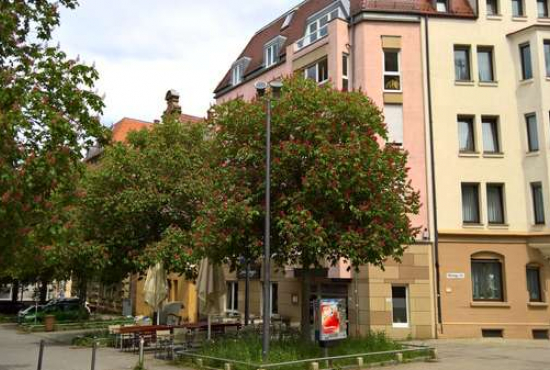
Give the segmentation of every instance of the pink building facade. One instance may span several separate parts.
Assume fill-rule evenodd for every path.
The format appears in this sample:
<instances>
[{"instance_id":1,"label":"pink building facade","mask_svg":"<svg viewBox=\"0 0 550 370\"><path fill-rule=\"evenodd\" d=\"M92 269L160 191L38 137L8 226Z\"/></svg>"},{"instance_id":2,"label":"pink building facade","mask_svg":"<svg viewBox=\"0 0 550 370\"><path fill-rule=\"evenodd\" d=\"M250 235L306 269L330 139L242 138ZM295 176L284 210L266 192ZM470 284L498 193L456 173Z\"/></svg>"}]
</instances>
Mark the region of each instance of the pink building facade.
<instances>
[{"instance_id":1,"label":"pink building facade","mask_svg":"<svg viewBox=\"0 0 550 370\"><path fill-rule=\"evenodd\" d=\"M424 48L425 15L435 12L434 4L429 1L414 0L406 3L411 7L406 10L399 9L401 2L392 0L382 1L307 0L256 33L216 89L215 94L218 104L236 98L253 99L256 93L254 85L257 81L269 82L293 74L301 74L322 84L330 81L333 87L342 90L359 90L368 95L384 113L391 144L401 147L409 153L410 178L415 189L420 192L422 207L418 215L411 215L411 222L422 230L415 244L408 246L401 262L388 260L384 270L370 266L363 266L359 273L349 272L345 260L335 267L329 267L325 276L317 277L312 287L312 297L301 297L300 279L291 266L283 272L274 272L271 283L278 291L277 313L295 324L300 322L300 308L297 302L323 297L347 299L350 335L365 335L372 331L384 331L394 338L433 338L436 334L436 314L433 224L430 216L431 196L427 126L427 106L426 67ZM455 0L449 13L468 8L466 0ZM239 287L238 276L228 275ZM239 300L244 300L244 293L238 292ZM255 297L252 302L261 302L261 297Z\"/></svg>"}]
</instances>

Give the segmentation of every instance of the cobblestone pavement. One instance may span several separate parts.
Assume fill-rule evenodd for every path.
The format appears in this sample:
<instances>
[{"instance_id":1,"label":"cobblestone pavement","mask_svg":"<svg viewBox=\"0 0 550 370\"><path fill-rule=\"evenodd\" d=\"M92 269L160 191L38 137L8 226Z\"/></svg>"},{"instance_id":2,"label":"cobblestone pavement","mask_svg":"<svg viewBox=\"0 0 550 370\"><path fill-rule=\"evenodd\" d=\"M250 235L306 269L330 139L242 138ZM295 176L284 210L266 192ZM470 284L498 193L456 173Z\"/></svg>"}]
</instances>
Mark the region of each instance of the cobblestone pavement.
<instances>
[{"instance_id":1,"label":"cobblestone pavement","mask_svg":"<svg viewBox=\"0 0 550 370\"><path fill-rule=\"evenodd\" d=\"M73 348L59 342L56 337L51 335L23 334L18 333L14 325L0 325L0 370L37 370L37 364L39 343L41 339L45 339L46 343L42 370L89 370L91 366L91 349L85 349ZM96 370L124 370L133 369L137 362L137 356L129 353L122 353L116 350L100 348L97 353ZM152 359L150 354L145 362L147 370L183 370L180 368L170 366L163 362ZM66 333L60 337L62 341L68 337Z\"/></svg>"}]
</instances>

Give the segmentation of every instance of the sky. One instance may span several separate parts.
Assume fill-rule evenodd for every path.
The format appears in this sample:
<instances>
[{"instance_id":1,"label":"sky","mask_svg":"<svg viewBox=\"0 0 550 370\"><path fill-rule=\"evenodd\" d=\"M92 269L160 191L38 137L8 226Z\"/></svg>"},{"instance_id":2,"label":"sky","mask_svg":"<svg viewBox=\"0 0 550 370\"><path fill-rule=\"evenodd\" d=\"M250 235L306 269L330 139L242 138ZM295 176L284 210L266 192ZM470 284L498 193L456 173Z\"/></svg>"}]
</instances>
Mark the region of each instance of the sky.
<instances>
[{"instance_id":1,"label":"sky","mask_svg":"<svg viewBox=\"0 0 550 370\"><path fill-rule=\"evenodd\" d=\"M102 121L107 127L125 117L151 121L160 117L166 105L164 99L166 91L173 89L178 91L183 112L203 117L213 101L213 91L255 32L300 2L299 0L80 0L80 6L75 10L62 10L61 23L53 38L71 58L79 56L81 61L90 64L94 63L101 77L96 86L100 95L105 94L105 108Z\"/></svg>"}]
</instances>

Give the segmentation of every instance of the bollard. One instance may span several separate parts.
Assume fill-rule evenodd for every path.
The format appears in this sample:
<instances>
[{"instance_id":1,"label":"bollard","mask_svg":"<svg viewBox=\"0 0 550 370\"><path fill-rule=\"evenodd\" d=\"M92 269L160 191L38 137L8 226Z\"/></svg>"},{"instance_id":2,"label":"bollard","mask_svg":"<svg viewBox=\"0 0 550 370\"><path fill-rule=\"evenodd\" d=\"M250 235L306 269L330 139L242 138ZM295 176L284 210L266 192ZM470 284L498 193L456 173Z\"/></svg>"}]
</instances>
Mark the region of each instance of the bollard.
<instances>
[{"instance_id":1,"label":"bollard","mask_svg":"<svg viewBox=\"0 0 550 370\"><path fill-rule=\"evenodd\" d=\"M437 349L435 348L434 347L431 351L431 360L433 361L437 361L438 357Z\"/></svg>"},{"instance_id":2,"label":"bollard","mask_svg":"<svg viewBox=\"0 0 550 370\"><path fill-rule=\"evenodd\" d=\"M91 370L95 370L96 360L97 344L97 340L95 336L93 340L92 351L91 369Z\"/></svg>"},{"instance_id":3,"label":"bollard","mask_svg":"<svg viewBox=\"0 0 550 370\"><path fill-rule=\"evenodd\" d=\"M199 369L203 368L204 364L203 359L197 359L196 362L197 366Z\"/></svg>"},{"instance_id":4,"label":"bollard","mask_svg":"<svg viewBox=\"0 0 550 370\"><path fill-rule=\"evenodd\" d=\"M139 346L139 365L142 366L143 366L144 362L144 339L141 335L140 337Z\"/></svg>"},{"instance_id":5,"label":"bollard","mask_svg":"<svg viewBox=\"0 0 550 370\"><path fill-rule=\"evenodd\" d=\"M397 362L402 363L403 363L403 353L398 353L397 352L396 357Z\"/></svg>"},{"instance_id":6,"label":"bollard","mask_svg":"<svg viewBox=\"0 0 550 370\"><path fill-rule=\"evenodd\" d=\"M359 357L355 360L357 361L357 365L358 369L362 369L364 365L364 359L361 357Z\"/></svg>"},{"instance_id":7,"label":"bollard","mask_svg":"<svg viewBox=\"0 0 550 370\"><path fill-rule=\"evenodd\" d=\"M229 363L225 363L224 366L224 370L231 370L231 364Z\"/></svg>"},{"instance_id":8,"label":"bollard","mask_svg":"<svg viewBox=\"0 0 550 370\"><path fill-rule=\"evenodd\" d=\"M42 370L43 356L44 351L44 347L45 343L44 340L41 340L39 346L39 352L38 361L37 370Z\"/></svg>"},{"instance_id":9,"label":"bollard","mask_svg":"<svg viewBox=\"0 0 550 370\"><path fill-rule=\"evenodd\" d=\"M312 362L310 365L310 370L319 370L319 363L317 362Z\"/></svg>"}]
</instances>

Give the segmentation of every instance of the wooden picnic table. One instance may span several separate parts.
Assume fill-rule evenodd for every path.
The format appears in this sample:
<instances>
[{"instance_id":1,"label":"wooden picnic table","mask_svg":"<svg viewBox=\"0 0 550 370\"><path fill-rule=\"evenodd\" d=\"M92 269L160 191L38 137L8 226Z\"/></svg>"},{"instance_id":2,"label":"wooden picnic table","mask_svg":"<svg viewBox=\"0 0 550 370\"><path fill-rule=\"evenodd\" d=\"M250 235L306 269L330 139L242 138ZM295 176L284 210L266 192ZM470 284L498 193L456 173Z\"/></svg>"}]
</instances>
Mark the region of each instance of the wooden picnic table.
<instances>
[{"instance_id":1,"label":"wooden picnic table","mask_svg":"<svg viewBox=\"0 0 550 370\"><path fill-rule=\"evenodd\" d=\"M162 325L149 325L141 326L137 325L135 326L124 326L120 328L120 334L153 334L157 332L155 331L166 330L170 330L172 333L173 327L174 326Z\"/></svg>"},{"instance_id":2,"label":"wooden picnic table","mask_svg":"<svg viewBox=\"0 0 550 370\"><path fill-rule=\"evenodd\" d=\"M243 324L235 322L229 323L223 323L215 322L210 324L213 331L224 331L228 328L235 328L240 329ZM198 322L196 323L189 323L176 326L174 327L179 328L184 328L190 330L196 330L200 331L208 329L208 322Z\"/></svg>"}]
</instances>

